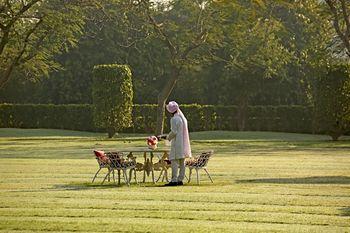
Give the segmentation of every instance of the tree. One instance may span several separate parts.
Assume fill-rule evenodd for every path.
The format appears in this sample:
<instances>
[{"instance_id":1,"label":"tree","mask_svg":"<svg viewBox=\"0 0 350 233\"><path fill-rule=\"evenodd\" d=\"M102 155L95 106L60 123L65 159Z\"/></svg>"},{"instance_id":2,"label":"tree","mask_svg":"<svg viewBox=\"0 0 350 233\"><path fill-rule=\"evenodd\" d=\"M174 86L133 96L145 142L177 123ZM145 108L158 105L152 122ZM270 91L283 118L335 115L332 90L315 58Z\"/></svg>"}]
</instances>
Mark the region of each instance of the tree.
<instances>
[{"instance_id":1,"label":"tree","mask_svg":"<svg viewBox=\"0 0 350 233\"><path fill-rule=\"evenodd\" d=\"M317 87L315 97L315 114L317 125L317 130L326 133L331 136L335 142L340 136L350 131L350 69L349 65L343 64L338 64L336 65L331 65L328 69L328 74L320 77L317 81Z\"/></svg>"},{"instance_id":2,"label":"tree","mask_svg":"<svg viewBox=\"0 0 350 233\"><path fill-rule=\"evenodd\" d=\"M325 0L329 8L329 15L331 15L331 19L333 23L333 27L338 37L346 51L347 56L350 58L350 2L347 0Z\"/></svg>"},{"instance_id":3,"label":"tree","mask_svg":"<svg viewBox=\"0 0 350 233\"><path fill-rule=\"evenodd\" d=\"M132 123L132 117L133 95L131 72L128 66L112 64L113 65L98 65L94 67L93 94L94 121L96 126L107 129L108 137L111 138L119 131L124 128L130 127Z\"/></svg>"},{"instance_id":4,"label":"tree","mask_svg":"<svg viewBox=\"0 0 350 233\"><path fill-rule=\"evenodd\" d=\"M225 23L222 25L225 37L222 42L220 48L213 55L216 60L225 64L224 68L225 84L221 89L232 89L232 86L237 86L236 92L231 94L231 101L238 106L237 120L239 129L244 130L247 117L247 111L249 99L253 96L258 93L264 79L281 78L286 77L286 65L292 60L292 52L284 45L283 40L285 29L280 19L276 16L276 12L283 3L272 1L227 1L222 7L221 12Z\"/></svg>"},{"instance_id":5,"label":"tree","mask_svg":"<svg viewBox=\"0 0 350 233\"><path fill-rule=\"evenodd\" d=\"M34 79L42 75L47 75L50 70L58 69L59 65L53 61L53 55L65 51L76 44L78 36L81 35L81 29L84 24L84 7L89 7L93 2L78 0L68 1L52 0L48 1L44 0L32 0L28 1L1 1L0 6L0 88L3 88L10 78L13 73L16 72L23 74L28 78Z\"/></svg>"},{"instance_id":6,"label":"tree","mask_svg":"<svg viewBox=\"0 0 350 233\"><path fill-rule=\"evenodd\" d=\"M300 102L310 105L313 105L313 87L314 77L323 75L327 72L325 68L331 58L331 54L329 49L333 34L329 29L329 21L323 17L321 17L321 12L323 11L323 7L319 0L310 0L306 1L302 0L297 0L291 7L283 10L278 13L278 17L281 18L285 28L289 32L283 40L288 50L292 51L293 55L292 61L288 64L287 73L288 79L296 81L299 94Z\"/></svg>"},{"instance_id":7,"label":"tree","mask_svg":"<svg viewBox=\"0 0 350 233\"><path fill-rule=\"evenodd\" d=\"M157 45L162 54L162 66L165 68L164 83L158 95L157 100L158 105L157 114L157 126L156 133L160 135L163 131L164 123L165 107L166 101L180 78L184 68L188 67L201 60L203 57L201 52L206 50L202 48L214 39L210 36L216 34L211 34L215 29L215 25L213 22L215 18L215 13L213 6L215 1L205 1L179 0L167 1L156 3L146 0L131 1L130 8L135 14L127 21L129 25L134 25L131 20L136 18L138 22L137 26L142 30L146 31L147 39L153 41L152 45ZM134 45L132 41L129 45Z\"/></svg>"}]
</instances>

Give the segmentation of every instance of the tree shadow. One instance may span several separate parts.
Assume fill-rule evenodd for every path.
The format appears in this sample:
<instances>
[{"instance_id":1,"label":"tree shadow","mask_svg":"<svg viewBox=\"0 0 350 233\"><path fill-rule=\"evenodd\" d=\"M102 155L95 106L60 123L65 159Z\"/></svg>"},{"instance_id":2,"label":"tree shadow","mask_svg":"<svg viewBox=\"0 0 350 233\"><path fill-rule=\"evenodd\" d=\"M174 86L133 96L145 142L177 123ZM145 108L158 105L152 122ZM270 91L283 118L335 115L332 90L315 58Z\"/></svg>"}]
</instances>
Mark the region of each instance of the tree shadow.
<instances>
[{"instance_id":1,"label":"tree shadow","mask_svg":"<svg viewBox=\"0 0 350 233\"><path fill-rule=\"evenodd\" d=\"M256 179L238 180L235 182L240 183L266 183L287 184L350 184L350 177L344 176L320 176L318 177L314 177L294 178L272 178Z\"/></svg>"},{"instance_id":2,"label":"tree shadow","mask_svg":"<svg viewBox=\"0 0 350 233\"><path fill-rule=\"evenodd\" d=\"M344 216L350 216L350 207L347 207L339 209L341 212L341 214L339 215Z\"/></svg>"}]
</instances>

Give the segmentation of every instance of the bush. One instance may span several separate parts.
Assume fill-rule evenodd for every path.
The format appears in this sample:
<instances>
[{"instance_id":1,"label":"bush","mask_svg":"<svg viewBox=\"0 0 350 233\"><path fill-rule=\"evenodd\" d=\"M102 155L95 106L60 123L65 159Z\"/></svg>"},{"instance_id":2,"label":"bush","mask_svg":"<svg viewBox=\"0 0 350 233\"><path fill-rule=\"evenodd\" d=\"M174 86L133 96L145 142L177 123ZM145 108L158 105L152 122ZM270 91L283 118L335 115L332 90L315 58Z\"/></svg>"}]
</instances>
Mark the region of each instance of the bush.
<instances>
[{"instance_id":1,"label":"bush","mask_svg":"<svg viewBox=\"0 0 350 233\"><path fill-rule=\"evenodd\" d=\"M110 138L117 132L132 125L132 120L133 94L131 72L128 66L124 65L110 64L112 65L99 65L94 67L93 74L93 115L95 126L97 127L106 129Z\"/></svg>"}]
</instances>

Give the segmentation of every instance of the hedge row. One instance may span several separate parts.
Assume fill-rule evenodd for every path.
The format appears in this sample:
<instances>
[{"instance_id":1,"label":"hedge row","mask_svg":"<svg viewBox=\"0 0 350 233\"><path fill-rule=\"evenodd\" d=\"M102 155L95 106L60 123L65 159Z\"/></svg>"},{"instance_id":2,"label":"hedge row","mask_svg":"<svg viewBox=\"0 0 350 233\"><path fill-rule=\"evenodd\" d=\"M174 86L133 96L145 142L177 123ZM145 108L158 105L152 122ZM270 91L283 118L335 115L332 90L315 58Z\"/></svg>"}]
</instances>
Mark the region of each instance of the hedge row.
<instances>
[{"instance_id":1,"label":"hedge row","mask_svg":"<svg viewBox=\"0 0 350 233\"><path fill-rule=\"evenodd\" d=\"M0 127L5 128L44 128L65 129L85 131L94 131L95 129L93 124L92 107L91 105L53 105L11 104L0 104Z\"/></svg>"},{"instance_id":2,"label":"hedge row","mask_svg":"<svg viewBox=\"0 0 350 233\"><path fill-rule=\"evenodd\" d=\"M102 131L93 125L92 105L36 105L0 104L0 128L46 128L65 129L87 131ZM276 131L287 132L312 133L312 108L301 106L249 106L247 115L245 131ZM182 105L181 108L188 119L190 131L227 130L238 130L236 117L238 109L236 106L222 106L200 105L193 104L191 105ZM125 132L150 133L155 131L156 117L156 105L135 105L133 109L133 127L125 130ZM169 114L165 122L165 129L168 130Z\"/></svg>"}]
</instances>

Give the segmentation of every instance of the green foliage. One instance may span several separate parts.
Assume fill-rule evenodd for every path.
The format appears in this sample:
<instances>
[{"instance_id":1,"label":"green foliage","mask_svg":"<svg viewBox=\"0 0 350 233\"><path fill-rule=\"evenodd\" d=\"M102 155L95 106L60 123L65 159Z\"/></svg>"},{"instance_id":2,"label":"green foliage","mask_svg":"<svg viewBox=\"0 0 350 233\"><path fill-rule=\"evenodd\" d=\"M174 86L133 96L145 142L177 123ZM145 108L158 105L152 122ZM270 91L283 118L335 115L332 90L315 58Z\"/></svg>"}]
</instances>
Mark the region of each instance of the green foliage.
<instances>
[{"instance_id":1,"label":"green foliage","mask_svg":"<svg viewBox=\"0 0 350 233\"><path fill-rule=\"evenodd\" d=\"M153 132L156 127L156 120L155 122L156 116L157 105L147 104L143 104L145 105L135 105L133 109L133 128L131 129L127 129L131 132L145 132L150 133L148 132Z\"/></svg>"},{"instance_id":2,"label":"green foliage","mask_svg":"<svg viewBox=\"0 0 350 233\"><path fill-rule=\"evenodd\" d=\"M246 118L247 123L245 131L273 131L288 132L309 133L313 132L312 125L312 113L313 109L310 107L298 106L248 106ZM189 104L191 105L181 105L181 109L184 113L188 120L189 131L201 131L222 130L237 131L237 116L238 106L221 106ZM133 118L134 124L133 128L128 129L128 132L142 132L151 133L155 130L156 105L135 105ZM169 124L170 116L167 115L165 130L169 130Z\"/></svg>"},{"instance_id":3,"label":"green foliage","mask_svg":"<svg viewBox=\"0 0 350 233\"><path fill-rule=\"evenodd\" d=\"M319 17L319 4L317 0L299 1L289 5L287 1L236 1L210 1L210 7L202 11L197 1L161 1L160 5L150 4L150 11L168 37L176 44L180 53L184 51L191 37L191 30L201 27L195 23L198 15L203 23L203 31L209 32L206 42L196 49L194 54L190 54L187 62L181 61L184 67L171 97L182 103L240 105L239 100L245 97L250 105L273 105L306 104L305 90L312 97L308 89L310 85L309 79L322 72L328 54L325 48L330 43L330 30L326 27L328 22ZM157 96L171 74L171 58L163 39L156 36L153 26L149 24L144 5L134 5L135 1L126 0L124 1L107 1L103 12L98 9L88 12L88 20L81 25L84 36L76 43L77 47L68 52L55 57L55 62L61 64L65 69L50 73L48 77L35 84L23 81L26 77L19 76L0 93L0 98L3 102L22 103L51 103L55 104L92 103L91 91L93 66L99 64L128 64L133 71L134 103L157 103Z\"/></svg>"},{"instance_id":4,"label":"green foliage","mask_svg":"<svg viewBox=\"0 0 350 233\"><path fill-rule=\"evenodd\" d=\"M221 51L216 55L227 63L227 68L234 73L241 73L244 79L247 74L261 78L281 77L284 72L285 65L290 62L292 53L285 46L282 39L286 32L282 21L274 15L278 8L283 8L283 3L273 1L233 1L236 3L231 3L223 4L221 9L224 22L222 28L226 36L221 45Z\"/></svg>"},{"instance_id":5,"label":"green foliage","mask_svg":"<svg viewBox=\"0 0 350 233\"><path fill-rule=\"evenodd\" d=\"M85 22L85 14L88 7L84 7L93 1L88 0L83 4L78 1L66 1L52 0L48 1L36 0L28 1L16 1L5 3L0 3L1 14L0 15L0 70L1 76L0 83L0 87L3 87L9 79L12 73L25 75L27 79L37 79L60 67L58 63L53 60L53 55L63 52L76 45L78 37L82 34L82 28Z\"/></svg>"},{"instance_id":6,"label":"green foliage","mask_svg":"<svg viewBox=\"0 0 350 233\"><path fill-rule=\"evenodd\" d=\"M334 65L330 67L327 76L321 76L317 81L316 85L315 114L317 126L319 130L325 132L331 136L333 140L337 140L343 134L350 131L350 66L346 64L347 65Z\"/></svg>"},{"instance_id":7,"label":"green foliage","mask_svg":"<svg viewBox=\"0 0 350 233\"><path fill-rule=\"evenodd\" d=\"M112 65L98 65L94 67L93 74L93 97L94 121L96 126L107 130L109 137L112 137L117 132L132 125L133 90L132 81L132 76L130 68L125 65L110 64Z\"/></svg>"},{"instance_id":8,"label":"green foliage","mask_svg":"<svg viewBox=\"0 0 350 233\"><path fill-rule=\"evenodd\" d=\"M96 127L93 120L93 106L89 105L20 105L2 104L0 107L0 127L5 128L46 128L67 129L87 131L100 131L102 126ZM247 131L271 131L288 132L309 133L313 132L312 123L313 116L312 115L313 110L311 107L295 106L248 106L247 118L245 119L247 123L246 128ZM188 119L190 131L201 131L224 130L237 131L237 106L219 106L190 104L192 105L181 105L182 110ZM122 132L135 133L153 133L156 127L156 113L157 105L134 105L132 111L132 119L133 125L124 129L118 129ZM165 121L165 131L169 131L170 114Z\"/></svg>"},{"instance_id":9,"label":"green foliage","mask_svg":"<svg viewBox=\"0 0 350 233\"><path fill-rule=\"evenodd\" d=\"M17 104L0 104L0 127L5 128L45 128L66 129L86 131L92 131L96 128L93 126L92 105L46 105L24 104L23 105Z\"/></svg>"}]
</instances>

